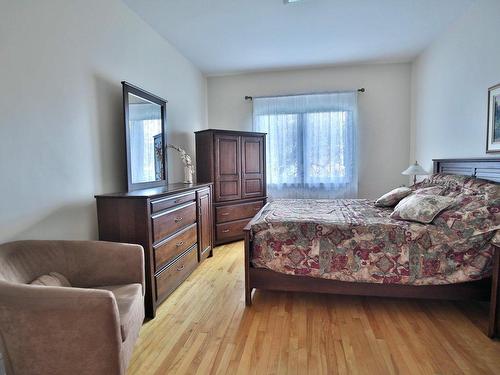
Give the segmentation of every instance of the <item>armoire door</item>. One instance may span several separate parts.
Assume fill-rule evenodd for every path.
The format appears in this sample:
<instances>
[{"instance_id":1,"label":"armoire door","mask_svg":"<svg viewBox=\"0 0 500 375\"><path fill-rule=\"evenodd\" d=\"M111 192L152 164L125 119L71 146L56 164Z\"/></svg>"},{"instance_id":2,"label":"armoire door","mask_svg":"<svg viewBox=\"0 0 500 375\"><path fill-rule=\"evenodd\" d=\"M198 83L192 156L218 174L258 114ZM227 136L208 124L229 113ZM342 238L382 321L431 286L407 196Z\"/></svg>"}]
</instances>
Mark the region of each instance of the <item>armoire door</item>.
<instances>
[{"instance_id":1,"label":"armoire door","mask_svg":"<svg viewBox=\"0 0 500 375\"><path fill-rule=\"evenodd\" d=\"M216 134L214 138L215 144L215 200L219 202L233 200L241 198L240 149L240 137L220 134Z\"/></svg>"},{"instance_id":2,"label":"armoire door","mask_svg":"<svg viewBox=\"0 0 500 375\"><path fill-rule=\"evenodd\" d=\"M265 175L264 170L264 136L241 136L242 161L241 196L243 198L262 197L264 194Z\"/></svg>"}]
</instances>

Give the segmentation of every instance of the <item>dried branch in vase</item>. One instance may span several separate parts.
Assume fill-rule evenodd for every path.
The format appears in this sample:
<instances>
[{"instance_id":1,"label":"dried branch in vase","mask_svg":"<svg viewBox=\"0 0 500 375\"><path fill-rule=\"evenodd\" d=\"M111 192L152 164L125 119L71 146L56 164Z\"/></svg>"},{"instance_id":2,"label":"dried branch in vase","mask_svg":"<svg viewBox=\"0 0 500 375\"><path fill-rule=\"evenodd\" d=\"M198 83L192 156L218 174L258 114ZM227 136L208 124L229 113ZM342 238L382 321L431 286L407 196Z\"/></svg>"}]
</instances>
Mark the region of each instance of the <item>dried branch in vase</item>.
<instances>
[{"instance_id":1,"label":"dried branch in vase","mask_svg":"<svg viewBox=\"0 0 500 375\"><path fill-rule=\"evenodd\" d=\"M184 183L189 183L189 184L193 183L194 166L193 166L191 157L185 150L180 147L171 144L167 144L167 148L171 148L175 150L179 153L182 163L183 161L184 167Z\"/></svg>"}]
</instances>

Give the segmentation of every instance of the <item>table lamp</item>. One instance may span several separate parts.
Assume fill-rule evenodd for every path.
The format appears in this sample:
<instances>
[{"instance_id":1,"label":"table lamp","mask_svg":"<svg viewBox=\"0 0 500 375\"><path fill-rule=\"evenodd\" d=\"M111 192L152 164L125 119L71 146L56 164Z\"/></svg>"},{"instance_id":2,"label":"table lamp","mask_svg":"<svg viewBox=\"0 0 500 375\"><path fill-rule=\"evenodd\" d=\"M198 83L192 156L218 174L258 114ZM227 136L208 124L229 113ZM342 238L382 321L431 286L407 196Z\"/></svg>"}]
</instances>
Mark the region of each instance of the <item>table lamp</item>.
<instances>
[{"instance_id":1,"label":"table lamp","mask_svg":"<svg viewBox=\"0 0 500 375\"><path fill-rule=\"evenodd\" d=\"M416 160L415 163L411 165L405 170L401 173L404 175L408 175L413 176L413 182L415 185L416 181L416 176L419 175L428 175L429 173L424 170L418 163Z\"/></svg>"}]
</instances>

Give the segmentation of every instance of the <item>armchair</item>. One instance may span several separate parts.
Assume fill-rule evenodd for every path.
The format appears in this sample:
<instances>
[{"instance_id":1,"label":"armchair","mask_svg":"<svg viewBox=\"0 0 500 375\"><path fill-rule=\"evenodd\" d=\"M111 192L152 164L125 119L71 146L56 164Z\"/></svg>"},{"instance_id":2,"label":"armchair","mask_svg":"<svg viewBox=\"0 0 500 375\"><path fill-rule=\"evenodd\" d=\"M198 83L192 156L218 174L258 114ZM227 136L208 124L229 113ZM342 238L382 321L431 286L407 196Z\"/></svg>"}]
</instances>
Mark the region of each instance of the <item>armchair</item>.
<instances>
[{"instance_id":1,"label":"armchair","mask_svg":"<svg viewBox=\"0 0 500 375\"><path fill-rule=\"evenodd\" d=\"M0 343L7 374L84 374L101 375L124 374L144 318L144 258L142 246L136 245L94 241L18 241L0 245ZM69 280L71 287L58 287L30 285L31 280L51 272L59 272Z\"/></svg>"}]
</instances>

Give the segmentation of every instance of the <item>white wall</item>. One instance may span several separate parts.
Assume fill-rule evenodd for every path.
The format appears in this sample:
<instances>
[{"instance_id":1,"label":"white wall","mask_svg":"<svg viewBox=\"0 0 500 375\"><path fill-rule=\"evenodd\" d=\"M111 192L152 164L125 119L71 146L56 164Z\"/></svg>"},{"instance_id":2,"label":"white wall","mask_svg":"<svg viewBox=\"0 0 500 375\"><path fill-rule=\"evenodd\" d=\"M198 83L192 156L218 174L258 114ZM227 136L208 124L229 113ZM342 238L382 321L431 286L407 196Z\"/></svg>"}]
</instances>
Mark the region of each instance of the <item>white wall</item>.
<instances>
[{"instance_id":1,"label":"white wall","mask_svg":"<svg viewBox=\"0 0 500 375\"><path fill-rule=\"evenodd\" d=\"M379 64L328 68L245 74L216 77L209 77L207 81L208 115L208 127L213 128L244 130L252 130L252 104L244 99L245 95L254 96L347 90L365 87L367 91L359 96L359 142L360 146L359 159L359 197L375 198L392 188L409 182L400 172L408 167L410 136L410 91L411 71L410 64Z\"/></svg>"},{"instance_id":2,"label":"white wall","mask_svg":"<svg viewBox=\"0 0 500 375\"><path fill-rule=\"evenodd\" d=\"M479 0L420 56L410 64L382 64L258 73L208 78L208 83L194 66L118 0L45 0L0 0L0 133L0 242L20 238L96 238L96 226L94 194L123 190L125 174L120 80L127 80L168 99L169 140L194 151L192 132L206 127L207 112L209 127L246 130L251 129L251 103L242 100L245 95L265 95L343 90L365 87L368 91L360 96L360 196L373 198L393 187L408 181L399 173L416 157L426 169L431 169L431 158L485 156L487 88L500 82L500 47L496 32L500 7L499 0ZM170 182L179 181L183 176L176 155L169 155Z\"/></svg>"},{"instance_id":3,"label":"white wall","mask_svg":"<svg viewBox=\"0 0 500 375\"><path fill-rule=\"evenodd\" d=\"M487 110L487 89L500 81L500 51L499 34L500 0L477 0L475 4L438 39L419 56L412 66L412 157L417 158L425 168L432 170L432 158L465 157L485 157Z\"/></svg>"},{"instance_id":4,"label":"white wall","mask_svg":"<svg viewBox=\"0 0 500 375\"><path fill-rule=\"evenodd\" d=\"M194 149L193 131L206 128L206 81L199 71L119 0L44 0L0 0L0 241L31 238L86 239L97 237L95 202L92 195L125 189L125 164L120 81L126 80L168 99L169 141L186 147L192 153ZM170 154L170 182L182 180L179 160Z\"/></svg>"}]
</instances>

